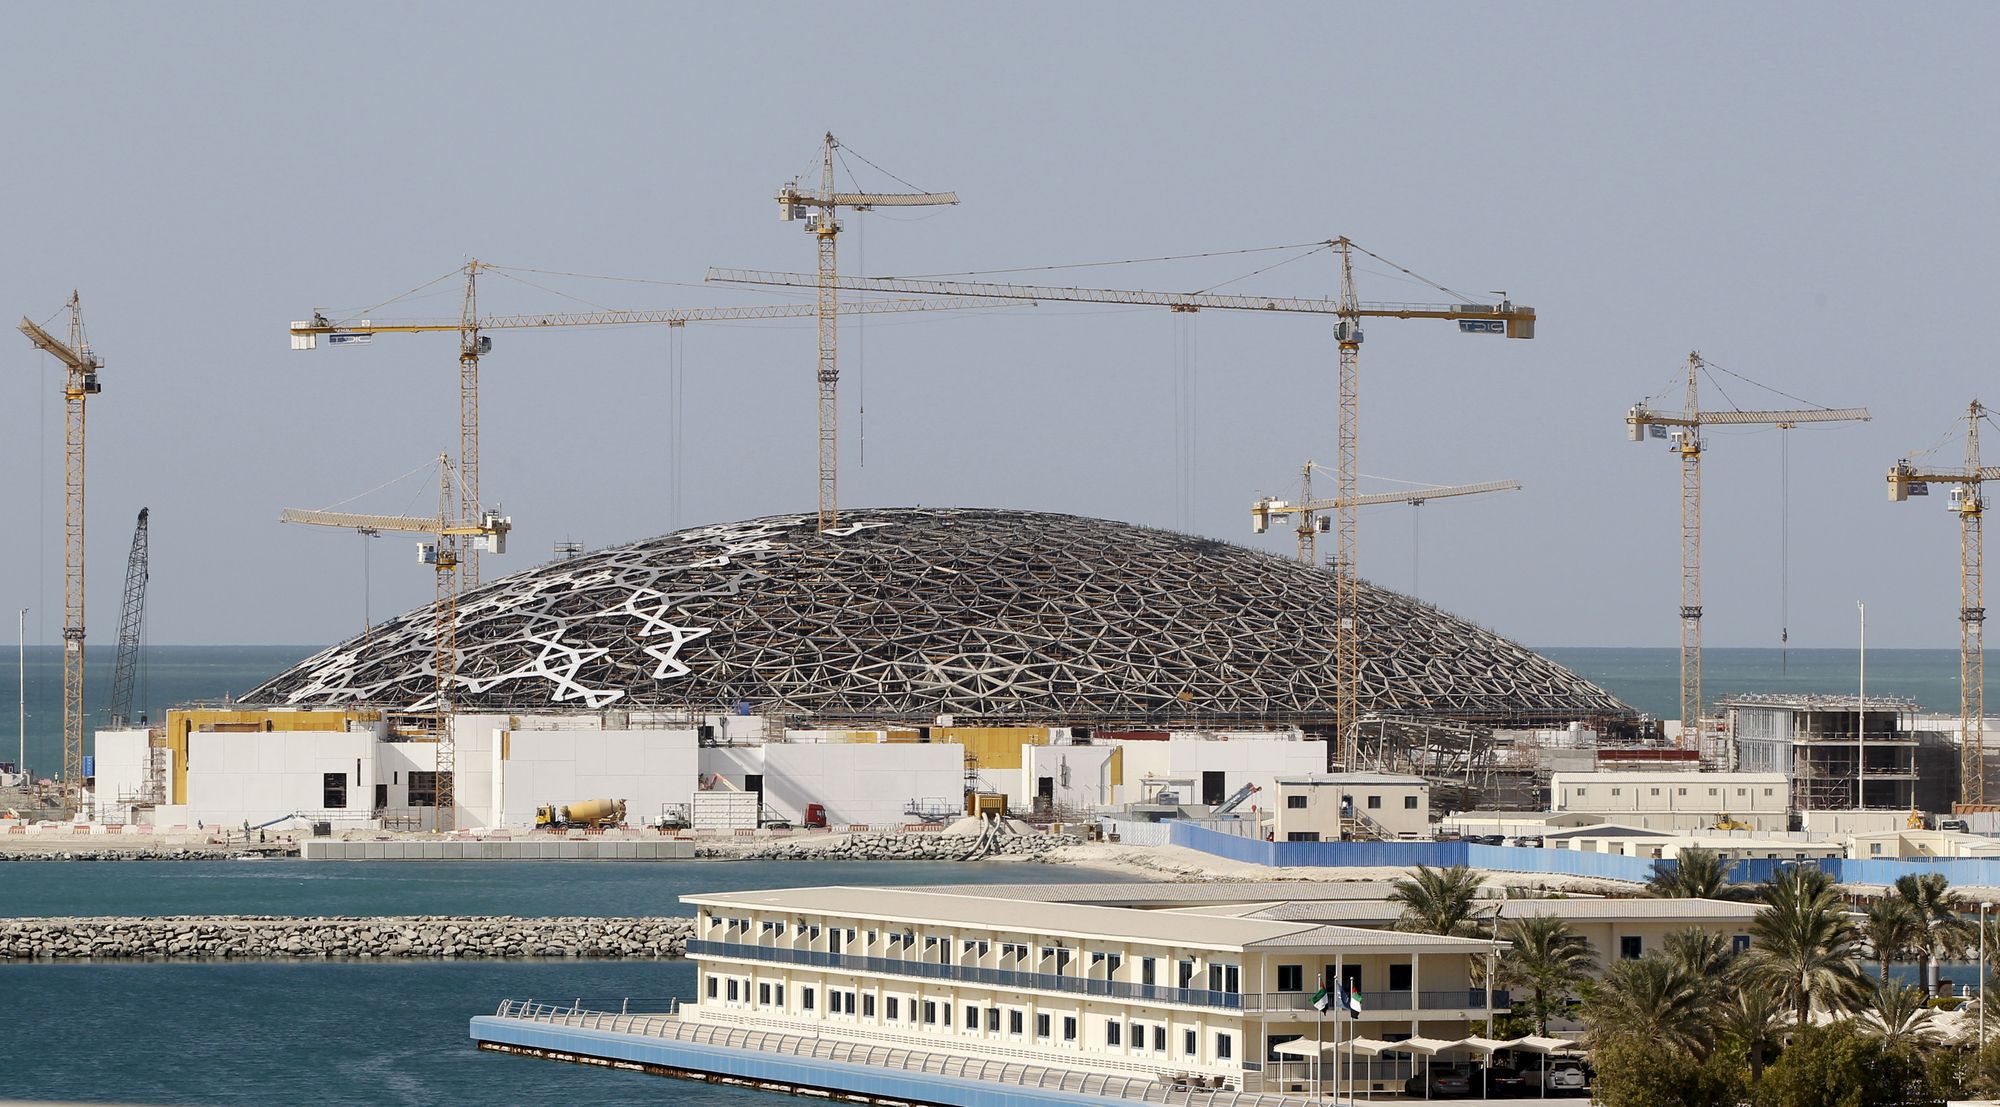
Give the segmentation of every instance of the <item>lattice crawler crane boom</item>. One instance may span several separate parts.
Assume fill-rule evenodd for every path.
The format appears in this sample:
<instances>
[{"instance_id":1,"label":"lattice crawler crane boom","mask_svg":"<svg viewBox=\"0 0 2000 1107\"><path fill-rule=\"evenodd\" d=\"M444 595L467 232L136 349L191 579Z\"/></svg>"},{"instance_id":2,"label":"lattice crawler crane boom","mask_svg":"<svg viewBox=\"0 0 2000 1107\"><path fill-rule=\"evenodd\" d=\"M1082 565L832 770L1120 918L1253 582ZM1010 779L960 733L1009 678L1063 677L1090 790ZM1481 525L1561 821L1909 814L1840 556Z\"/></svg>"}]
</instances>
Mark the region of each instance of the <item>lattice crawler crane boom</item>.
<instances>
[{"instance_id":1,"label":"lattice crawler crane boom","mask_svg":"<svg viewBox=\"0 0 2000 1107\"><path fill-rule=\"evenodd\" d=\"M123 602L110 701L110 725L114 730L128 725L132 720L149 573L149 508L141 508L138 514L127 564Z\"/></svg>"}]
</instances>

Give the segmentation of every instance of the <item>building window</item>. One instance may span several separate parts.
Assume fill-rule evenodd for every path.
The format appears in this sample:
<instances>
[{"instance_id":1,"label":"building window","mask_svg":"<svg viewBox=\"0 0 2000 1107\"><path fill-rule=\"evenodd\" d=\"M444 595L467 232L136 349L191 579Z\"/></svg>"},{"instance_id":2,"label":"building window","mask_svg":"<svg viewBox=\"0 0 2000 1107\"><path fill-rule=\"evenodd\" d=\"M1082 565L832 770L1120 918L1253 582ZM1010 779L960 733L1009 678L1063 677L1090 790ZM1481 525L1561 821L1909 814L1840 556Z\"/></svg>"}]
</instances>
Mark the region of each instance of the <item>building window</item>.
<instances>
[{"instance_id":1,"label":"building window","mask_svg":"<svg viewBox=\"0 0 2000 1107\"><path fill-rule=\"evenodd\" d=\"M1613 788L1610 793L1615 797L1622 795L1622 788Z\"/></svg>"},{"instance_id":2,"label":"building window","mask_svg":"<svg viewBox=\"0 0 2000 1107\"><path fill-rule=\"evenodd\" d=\"M1277 992L1299 992L1303 990L1303 967L1299 965L1278 965L1277 970Z\"/></svg>"},{"instance_id":3,"label":"building window","mask_svg":"<svg viewBox=\"0 0 2000 1107\"><path fill-rule=\"evenodd\" d=\"M1036 1037L1044 1039L1050 1037L1051 1016L1045 1013L1038 1013L1036 1017Z\"/></svg>"},{"instance_id":4,"label":"building window","mask_svg":"<svg viewBox=\"0 0 2000 1107\"><path fill-rule=\"evenodd\" d=\"M1156 984L1156 959L1152 957L1143 957L1141 961L1141 978L1140 983L1145 986L1152 986Z\"/></svg>"},{"instance_id":5,"label":"building window","mask_svg":"<svg viewBox=\"0 0 2000 1107\"><path fill-rule=\"evenodd\" d=\"M1018 1036L1023 1034L1023 1014L1021 1010L1016 1009L1008 1011L1008 1033Z\"/></svg>"},{"instance_id":6,"label":"building window","mask_svg":"<svg viewBox=\"0 0 2000 1107\"><path fill-rule=\"evenodd\" d=\"M1286 804L1288 809L1293 810L1302 810L1308 808L1308 797L1301 795L1295 795L1286 797Z\"/></svg>"},{"instance_id":7,"label":"building window","mask_svg":"<svg viewBox=\"0 0 2000 1107\"><path fill-rule=\"evenodd\" d=\"M774 986L772 991L773 997L773 1005L779 1008L783 1008L785 1004L785 992L783 983Z\"/></svg>"},{"instance_id":8,"label":"building window","mask_svg":"<svg viewBox=\"0 0 2000 1107\"><path fill-rule=\"evenodd\" d=\"M1743 797L1747 795L1747 790L1743 788L1739 788L1735 791L1738 797Z\"/></svg>"},{"instance_id":9,"label":"building window","mask_svg":"<svg viewBox=\"0 0 2000 1107\"><path fill-rule=\"evenodd\" d=\"M1419 797L1412 795L1403 797L1403 808L1406 810L1417 810L1419 807Z\"/></svg>"},{"instance_id":10,"label":"building window","mask_svg":"<svg viewBox=\"0 0 2000 1107\"><path fill-rule=\"evenodd\" d=\"M1638 936L1624 936L1619 939L1620 945L1620 958L1627 960L1636 960L1642 958L1642 939Z\"/></svg>"},{"instance_id":11,"label":"building window","mask_svg":"<svg viewBox=\"0 0 2000 1107\"><path fill-rule=\"evenodd\" d=\"M439 774L435 772L411 770L406 803L411 807L433 807L437 805L438 795Z\"/></svg>"},{"instance_id":12,"label":"building window","mask_svg":"<svg viewBox=\"0 0 2000 1107\"><path fill-rule=\"evenodd\" d=\"M347 801L347 773L324 773L323 778L323 786L322 805L324 809L333 810L345 809Z\"/></svg>"},{"instance_id":13,"label":"building window","mask_svg":"<svg viewBox=\"0 0 2000 1107\"><path fill-rule=\"evenodd\" d=\"M1658 788L1652 788L1649 790L1649 794L1654 797L1659 796L1660 792Z\"/></svg>"},{"instance_id":14,"label":"building window","mask_svg":"<svg viewBox=\"0 0 2000 1107\"><path fill-rule=\"evenodd\" d=\"M713 999L718 998L720 986L718 977L711 975L707 979L706 993L708 998Z\"/></svg>"},{"instance_id":15,"label":"building window","mask_svg":"<svg viewBox=\"0 0 2000 1107\"><path fill-rule=\"evenodd\" d=\"M1708 795L1713 797L1718 795L1718 789L1713 787L1708 789Z\"/></svg>"},{"instance_id":16,"label":"building window","mask_svg":"<svg viewBox=\"0 0 2000 1107\"><path fill-rule=\"evenodd\" d=\"M1216 1035L1215 1056L1216 1060L1230 1060L1233 1055L1233 1043L1232 1036L1227 1033L1219 1033Z\"/></svg>"},{"instance_id":17,"label":"building window","mask_svg":"<svg viewBox=\"0 0 2000 1107\"><path fill-rule=\"evenodd\" d=\"M1740 954L1747 953L1751 945L1751 938L1747 935L1736 935L1732 937L1732 948L1735 953Z\"/></svg>"},{"instance_id":18,"label":"building window","mask_svg":"<svg viewBox=\"0 0 2000 1107\"><path fill-rule=\"evenodd\" d=\"M1388 966L1388 990L1392 992L1408 991L1412 990L1412 966L1408 964L1397 964L1393 963Z\"/></svg>"},{"instance_id":19,"label":"building window","mask_svg":"<svg viewBox=\"0 0 2000 1107\"><path fill-rule=\"evenodd\" d=\"M1167 1028L1164 1024L1153 1026L1153 1045L1156 1052L1164 1053L1167 1049Z\"/></svg>"},{"instance_id":20,"label":"building window","mask_svg":"<svg viewBox=\"0 0 2000 1107\"><path fill-rule=\"evenodd\" d=\"M1000 1009L996 1007L989 1007L986 1011L986 1031L997 1034L1000 1030Z\"/></svg>"},{"instance_id":21,"label":"building window","mask_svg":"<svg viewBox=\"0 0 2000 1107\"><path fill-rule=\"evenodd\" d=\"M876 1007L876 997L871 993L863 993L861 997L861 1016L871 1019L875 1017Z\"/></svg>"},{"instance_id":22,"label":"building window","mask_svg":"<svg viewBox=\"0 0 2000 1107\"><path fill-rule=\"evenodd\" d=\"M1184 1055L1192 1059L1198 1055L1198 1031L1187 1028L1184 1032Z\"/></svg>"},{"instance_id":23,"label":"building window","mask_svg":"<svg viewBox=\"0 0 2000 1107\"><path fill-rule=\"evenodd\" d=\"M1186 989L1190 987L1195 973L1195 964L1192 959L1181 960L1177 965L1177 988Z\"/></svg>"},{"instance_id":24,"label":"building window","mask_svg":"<svg viewBox=\"0 0 2000 1107\"><path fill-rule=\"evenodd\" d=\"M1321 840L1321 834L1316 831L1289 831L1287 835L1287 842L1317 842Z\"/></svg>"},{"instance_id":25,"label":"building window","mask_svg":"<svg viewBox=\"0 0 2000 1107\"><path fill-rule=\"evenodd\" d=\"M1679 796L1683 796L1687 795L1687 787L1678 787L1675 793Z\"/></svg>"},{"instance_id":26,"label":"building window","mask_svg":"<svg viewBox=\"0 0 2000 1107\"><path fill-rule=\"evenodd\" d=\"M1114 1019L1106 1021L1105 1034L1105 1042L1108 1047L1118 1047L1121 1043L1122 1024Z\"/></svg>"},{"instance_id":27,"label":"building window","mask_svg":"<svg viewBox=\"0 0 2000 1107\"><path fill-rule=\"evenodd\" d=\"M1576 789L1576 796L1580 798L1587 795L1587 788L1580 787Z\"/></svg>"},{"instance_id":28,"label":"building window","mask_svg":"<svg viewBox=\"0 0 2000 1107\"><path fill-rule=\"evenodd\" d=\"M979 1008L974 1005L966 1005L964 1009L964 1030L973 1031L979 1029Z\"/></svg>"},{"instance_id":29,"label":"building window","mask_svg":"<svg viewBox=\"0 0 2000 1107\"><path fill-rule=\"evenodd\" d=\"M1067 1042L1076 1042L1078 1033L1078 1019L1073 1016L1065 1016L1063 1020L1063 1040Z\"/></svg>"},{"instance_id":30,"label":"building window","mask_svg":"<svg viewBox=\"0 0 2000 1107\"><path fill-rule=\"evenodd\" d=\"M758 1002L760 1006L769 1006L771 1002L771 994L769 982L758 984Z\"/></svg>"},{"instance_id":31,"label":"building window","mask_svg":"<svg viewBox=\"0 0 2000 1107\"><path fill-rule=\"evenodd\" d=\"M1367 797L1366 805L1369 810L1378 810L1382 808L1382 797L1378 795L1372 795Z\"/></svg>"},{"instance_id":32,"label":"building window","mask_svg":"<svg viewBox=\"0 0 2000 1107\"><path fill-rule=\"evenodd\" d=\"M804 987L801 992L802 1010L809 1011L815 1010L816 1004L815 988L811 987Z\"/></svg>"},{"instance_id":33,"label":"building window","mask_svg":"<svg viewBox=\"0 0 2000 1107\"><path fill-rule=\"evenodd\" d=\"M1869 851L1871 855L1880 855L1883 851L1883 845L1880 843L1871 843L1869 847Z\"/></svg>"},{"instance_id":34,"label":"building window","mask_svg":"<svg viewBox=\"0 0 2000 1107\"><path fill-rule=\"evenodd\" d=\"M925 1025L934 1025L937 1021L937 1006L935 1001L922 1001L922 1020Z\"/></svg>"},{"instance_id":35,"label":"building window","mask_svg":"<svg viewBox=\"0 0 2000 1107\"><path fill-rule=\"evenodd\" d=\"M1765 788L1763 791L1763 796L1767 797L1772 797L1775 791L1771 788Z\"/></svg>"},{"instance_id":36,"label":"building window","mask_svg":"<svg viewBox=\"0 0 2000 1107\"><path fill-rule=\"evenodd\" d=\"M732 977L726 983L726 999L730 1002L735 1002L739 999L738 986L738 981Z\"/></svg>"},{"instance_id":37,"label":"building window","mask_svg":"<svg viewBox=\"0 0 2000 1107\"><path fill-rule=\"evenodd\" d=\"M885 1020L894 1021L900 1017L900 1002L898 997L890 996L884 999Z\"/></svg>"}]
</instances>

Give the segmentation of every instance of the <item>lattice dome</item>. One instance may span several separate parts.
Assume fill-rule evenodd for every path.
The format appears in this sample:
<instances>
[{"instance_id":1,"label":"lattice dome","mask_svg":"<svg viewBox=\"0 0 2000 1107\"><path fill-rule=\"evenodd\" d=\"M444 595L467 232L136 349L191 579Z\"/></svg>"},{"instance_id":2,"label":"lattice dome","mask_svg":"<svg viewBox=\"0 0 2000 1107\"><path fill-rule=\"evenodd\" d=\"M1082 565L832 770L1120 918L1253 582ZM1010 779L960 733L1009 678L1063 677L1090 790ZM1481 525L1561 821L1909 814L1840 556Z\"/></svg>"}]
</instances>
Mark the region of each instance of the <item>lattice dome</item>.
<instances>
[{"instance_id":1,"label":"lattice dome","mask_svg":"<svg viewBox=\"0 0 2000 1107\"><path fill-rule=\"evenodd\" d=\"M544 565L481 586L460 600L459 710L662 709L728 710L732 705L826 721L904 720L1019 721L1105 725L1327 724L1334 718L1333 580L1325 570L1218 541L1115 522L1048 513L977 509L848 510L839 528L818 534L811 515L783 516L701 527ZM1483 628L1397 593L1362 587L1363 710L1475 719L1553 722L1631 714L1630 708L1569 670ZM434 703L433 617L427 606L307 659L243 698L277 706L369 705L419 711Z\"/></svg>"}]
</instances>

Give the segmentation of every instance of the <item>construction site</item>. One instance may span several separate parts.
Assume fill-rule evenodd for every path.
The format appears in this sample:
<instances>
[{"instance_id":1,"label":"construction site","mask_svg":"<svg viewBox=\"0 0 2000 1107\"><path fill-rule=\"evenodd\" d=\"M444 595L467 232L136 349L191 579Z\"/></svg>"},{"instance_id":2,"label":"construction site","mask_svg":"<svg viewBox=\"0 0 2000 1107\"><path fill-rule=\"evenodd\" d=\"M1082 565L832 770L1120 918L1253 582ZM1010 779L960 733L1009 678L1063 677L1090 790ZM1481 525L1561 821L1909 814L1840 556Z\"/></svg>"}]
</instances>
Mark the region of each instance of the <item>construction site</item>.
<instances>
[{"instance_id":1,"label":"construction site","mask_svg":"<svg viewBox=\"0 0 2000 1107\"><path fill-rule=\"evenodd\" d=\"M1888 476L1893 500L1948 483L1962 527L1964 697L1957 734L1918 729L1910 703L1705 699L1702 690L1701 466L1706 428L1866 421L1866 408L1706 409L1699 392L1715 367L1690 353L1679 408L1648 399L1625 413L1632 441L1667 441L1681 468L1681 716L1648 719L1578 674L1446 611L1368 582L1357 558L1358 509L1518 491L1513 479L1365 494L1360 485L1359 379L1364 332L1393 320L1448 325L1464 336L1533 340L1538 312L1506 297L1476 303L1340 236L1298 250L1333 262L1338 293L1322 298L844 275L838 260L842 211L956 205L956 193L840 191L841 144L828 133L817 151L818 179L787 182L776 195L779 216L807 230L816 262L811 272L709 269L709 284L810 291L811 303L551 313L482 313L480 278L506 269L476 260L421 288L457 288L458 314L429 320L312 313L288 326L293 351L369 347L381 336L456 335L456 449L436 457L434 515L284 509L280 523L417 537L435 599L319 653L226 706L184 705L149 723L131 702L147 588L147 513L140 512L128 560L112 706L92 745L84 712L86 407L100 395L103 363L85 336L81 297L69 297L65 338L24 317L21 332L65 368L64 758L51 795L65 810L121 820L356 819L430 830L509 825L598 797L580 778L658 777L628 809L648 821L692 820L703 791L756 792L750 823L936 821L979 812L985 794L1041 816L1180 795L1212 806L1304 771L1421 778L1438 812L1545 807L1553 775L1637 763L1786 773L1795 809L1934 809L1985 802L1980 523L1983 505L1978 403L1968 408L1964 468L1898 463ZM1028 510L849 508L840 503L840 328L843 316L998 309L1036 303L1325 317L1339 385L1332 467L1302 463L1297 500L1248 494L1253 534L1288 525L1297 537L1293 560L1182 533ZM513 521L481 486L480 366L498 332L812 318L817 457L815 511L705 525L602 550L560 543L552 561L491 581L481 561L506 555ZM749 771L710 751L738 746L878 747L845 767ZM1441 302L1364 302L1354 275L1360 257L1436 289ZM1268 764L1211 770L1192 744L1280 750ZM511 760L559 761L558 783L507 784ZM589 761L539 735L614 734ZM825 778L775 803L775 776ZM876 772L894 771L907 797L884 798ZM1191 751L1156 759L1148 743ZM266 795L258 781L299 778Z\"/></svg>"}]
</instances>

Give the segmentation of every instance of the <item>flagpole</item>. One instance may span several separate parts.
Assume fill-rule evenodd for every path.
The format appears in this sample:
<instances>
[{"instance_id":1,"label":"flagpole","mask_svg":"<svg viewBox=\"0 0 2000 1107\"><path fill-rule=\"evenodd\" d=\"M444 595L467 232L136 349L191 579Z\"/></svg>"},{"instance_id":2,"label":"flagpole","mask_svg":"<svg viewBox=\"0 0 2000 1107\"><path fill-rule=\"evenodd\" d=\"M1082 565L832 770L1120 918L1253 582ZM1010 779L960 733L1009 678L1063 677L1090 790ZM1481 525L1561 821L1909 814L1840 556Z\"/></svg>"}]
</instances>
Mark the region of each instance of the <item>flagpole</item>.
<instances>
[{"instance_id":1,"label":"flagpole","mask_svg":"<svg viewBox=\"0 0 2000 1107\"><path fill-rule=\"evenodd\" d=\"M1315 1002L1316 1019L1314 1065L1314 1099L1323 1099L1323 1084L1324 1050L1323 1039L1324 1009Z\"/></svg>"}]
</instances>

